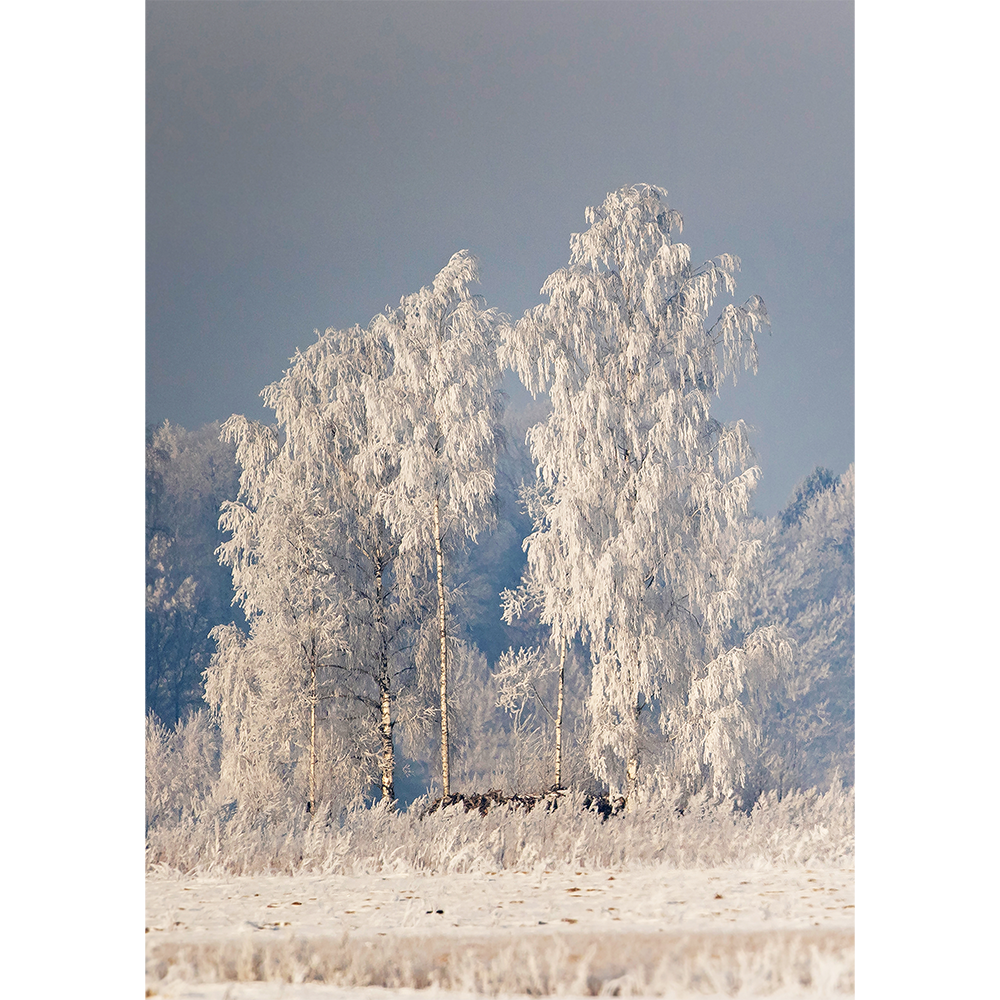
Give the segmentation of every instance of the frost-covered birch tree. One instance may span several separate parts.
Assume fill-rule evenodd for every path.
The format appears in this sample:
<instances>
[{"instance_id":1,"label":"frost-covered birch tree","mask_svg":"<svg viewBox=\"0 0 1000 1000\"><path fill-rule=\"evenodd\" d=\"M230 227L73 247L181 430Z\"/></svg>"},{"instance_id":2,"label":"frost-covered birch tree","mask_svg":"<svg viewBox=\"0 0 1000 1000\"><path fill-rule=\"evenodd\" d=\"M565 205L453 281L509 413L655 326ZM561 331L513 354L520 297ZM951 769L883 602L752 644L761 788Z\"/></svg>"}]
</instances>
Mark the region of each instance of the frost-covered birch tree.
<instances>
[{"instance_id":1,"label":"frost-covered birch tree","mask_svg":"<svg viewBox=\"0 0 1000 1000\"><path fill-rule=\"evenodd\" d=\"M265 391L265 399L274 409L290 446L302 460L320 469L337 522L335 568L340 584L338 655L334 663L334 695L366 705L378 734L378 759L382 797L390 802L394 797L394 713L403 683L412 672L412 659L399 655L409 629L417 620L419 565L410 554L401 552L399 542L389 529L383 513L384 497L400 469L395 441L384 439L373 425L370 410L393 366L389 344L372 329L356 327L345 331L329 329L308 350L299 354L283 379Z\"/></svg>"},{"instance_id":2,"label":"frost-covered birch tree","mask_svg":"<svg viewBox=\"0 0 1000 1000\"><path fill-rule=\"evenodd\" d=\"M608 195L601 207L587 209L588 231L572 236L570 265L548 277L541 290L550 300L528 311L507 333L502 357L532 393L549 392L551 412L527 434L538 476L531 495L535 527L528 539L524 587L557 644L578 635L589 647L593 667L588 707L592 721L591 762L596 774L630 799L637 786L643 743L643 717L656 716L669 745L673 772L690 786L708 783L718 794L736 791L747 778L759 740L757 721L761 696L784 647L776 628L750 627L748 589L759 569L760 543L741 528L758 475L743 421L724 426L710 415L710 405L724 379L756 364L755 335L768 320L761 299L752 296L743 306L729 305L711 322L712 304L721 293L733 293L738 259L728 254L694 266L688 246L673 240L683 224L660 188L638 184Z\"/></svg>"},{"instance_id":3,"label":"frost-covered birch tree","mask_svg":"<svg viewBox=\"0 0 1000 1000\"><path fill-rule=\"evenodd\" d=\"M571 583L567 561L561 557L558 534L547 531L547 509L537 484L525 484L521 490L521 497L533 523L533 530L525 544L529 551L529 563L519 588L502 592L503 620L509 623L525 618L538 618L550 627L550 648L548 656L538 647L507 653L501 660L498 676L503 705L510 710L530 692L554 722L555 739L553 788L562 788L562 745L565 690L565 665L569 643L580 630L571 607ZM537 687L542 675L550 671L557 659L557 685L554 714L537 695Z\"/></svg>"},{"instance_id":4,"label":"frost-covered birch tree","mask_svg":"<svg viewBox=\"0 0 1000 1000\"><path fill-rule=\"evenodd\" d=\"M266 798L293 778L299 762L299 747L308 748L308 808L315 806L317 791L317 714L321 671L335 652L340 598L332 557L336 547L336 514L307 463L299 462L277 429L235 415L223 425L223 435L237 443L236 461L242 466L239 499L223 505L220 526L232 536L219 549L220 562L231 567L236 598L249 622L249 636L232 624L214 629L217 649L206 675L206 698L218 717L223 737L221 776L242 802Z\"/></svg>"},{"instance_id":5,"label":"frost-covered birch tree","mask_svg":"<svg viewBox=\"0 0 1000 1000\"><path fill-rule=\"evenodd\" d=\"M339 725L341 749L345 740L362 773L366 762L376 761L383 799L393 800L395 757L393 734L400 682L413 668L399 652L400 636L416 618L413 559L402 554L382 514L384 493L398 472L398 458L370 426L368 403L392 367L388 345L369 328L327 331L307 350L296 355L282 378L261 393L277 417L275 429L232 417L223 430L238 442L237 459L244 468L240 500L225 507L221 523L233 536L220 549L221 560L232 568L238 598L252 624L248 640L228 630L218 631L219 651L210 685L212 700L225 721L231 702L242 706L230 723L229 747L253 729L248 720L260 716L255 738L276 720L294 742L298 719L308 718L308 808L316 806L319 723L325 720L327 744ZM270 690L271 705L246 702L258 690ZM282 741L277 734L267 742L273 751ZM357 791L364 786L363 774L352 783ZM240 676L245 677L242 695L237 690Z\"/></svg>"},{"instance_id":6,"label":"frost-covered birch tree","mask_svg":"<svg viewBox=\"0 0 1000 1000\"><path fill-rule=\"evenodd\" d=\"M507 650L501 655L494 677L498 692L498 705L507 711L514 720L515 728L519 728L522 713L529 702L534 703L552 723L554 732L553 762L551 788L557 790L563 788L563 737L566 686L565 677L568 643L564 641L554 645L550 651L557 650L556 656L548 655L542 646ZM555 697L547 700L540 689L551 685L553 676L555 680ZM511 591L504 593L508 600Z\"/></svg>"},{"instance_id":7,"label":"frost-covered birch tree","mask_svg":"<svg viewBox=\"0 0 1000 1000\"><path fill-rule=\"evenodd\" d=\"M455 254L432 282L371 321L372 331L390 346L393 367L391 375L370 392L371 428L381 441L394 442L400 471L384 489L384 515L405 554L414 554L435 571L437 587L437 662L443 795L450 794L448 710L448 627L446 565L450 553L493 523L496 461L502 442L501 422L503 403L497 354L497 330L502 318L469 291L469 286L478 280L477 260L466 250Z\"/></svg>"}]
</instances>

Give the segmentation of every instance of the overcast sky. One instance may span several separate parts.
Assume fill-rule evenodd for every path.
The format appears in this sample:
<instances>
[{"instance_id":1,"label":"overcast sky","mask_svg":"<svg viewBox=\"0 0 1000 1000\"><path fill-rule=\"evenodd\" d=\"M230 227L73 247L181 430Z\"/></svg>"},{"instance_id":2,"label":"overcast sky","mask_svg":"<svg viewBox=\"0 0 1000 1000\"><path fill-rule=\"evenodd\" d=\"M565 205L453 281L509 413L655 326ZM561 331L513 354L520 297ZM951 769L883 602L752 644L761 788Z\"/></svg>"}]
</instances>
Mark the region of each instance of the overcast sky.
<instances>
[{"instance_id":1,"label":"overcast sky","mask_svg":"<svg viewBox=\"0 0 1000 1000\"><path fill-rule=\"evenodd\" d=\"M157 2L147 5L147 422L171 421L190 428L237 413L266 418L258 392L280 376L294 350L312 343L315 329L366 322L386 305L428 283L456 249L469 248L481 258L482 295L514 318L539 301L543 279L568 262L570 233L585 229L584 210L626 183L647 182L666 187L696 261L729 251L743 260L736 299L759 293L771 314L772 330L760 339L760 371L724 391L716 412L748 420L763 474L755 507L765 515L781 509L796 483L819 464L841 474L854 457L853 5L846 2L325 2Z\"/></svg>"}]
</instances>

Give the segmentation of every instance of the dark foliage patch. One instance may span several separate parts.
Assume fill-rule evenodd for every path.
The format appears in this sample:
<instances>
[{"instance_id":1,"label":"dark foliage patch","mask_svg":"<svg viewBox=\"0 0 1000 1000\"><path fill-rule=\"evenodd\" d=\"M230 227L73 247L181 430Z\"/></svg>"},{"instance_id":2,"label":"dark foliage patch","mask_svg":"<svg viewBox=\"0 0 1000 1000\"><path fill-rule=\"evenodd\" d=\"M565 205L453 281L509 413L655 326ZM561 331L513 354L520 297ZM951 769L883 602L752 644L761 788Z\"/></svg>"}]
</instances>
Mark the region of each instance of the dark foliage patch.
<instances>
[{"instance_id":1,"label":"dark foliage patch","mask_svg":"<svg viewBox=\"0 0 1000 1000\"><path fill-rule=\"evenodd\" d=\"M558 808L566 793L561 790L555 790L539 795L507 795L498 789L491 789L484 793L453 793L435 800L420 814L420 818L445 808L461 804L466 813L474 809L484 816L494 807L522 808L529 811L538 805L548 811ZM605 795L597 796L587 794L582 801L582 810L598 812L603 820L620 813L624 810L625 802L623 798L612 799Z\"/></svg>"}]
</instances>

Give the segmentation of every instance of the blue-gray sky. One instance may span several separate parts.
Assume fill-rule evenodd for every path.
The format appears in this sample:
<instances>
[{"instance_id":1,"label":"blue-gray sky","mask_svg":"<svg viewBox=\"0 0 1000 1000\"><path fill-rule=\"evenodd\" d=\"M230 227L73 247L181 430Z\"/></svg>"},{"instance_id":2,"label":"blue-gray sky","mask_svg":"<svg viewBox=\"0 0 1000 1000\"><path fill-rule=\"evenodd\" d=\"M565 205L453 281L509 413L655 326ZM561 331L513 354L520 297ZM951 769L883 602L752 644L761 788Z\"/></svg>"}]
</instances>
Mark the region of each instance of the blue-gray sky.
<instances>
[{"instance_id":1,"label":"blue-gray sky","mask_svg":"<svg viewBox=\"0 0 1000 1000\"><path fill-rule=\"evenodd\" d=\"M568 262L570 234L585 228L584 209L626 183L647 182L666 187L696 260L731 251L743 260L736 299L761 294L772 317L772 331L760 338L760 371L723 392L718 414L749 421L763 475L755 507L767 515L783 506L795 484L819 464L840 474L854 458L853 3L835 2L191 2L158 1L147 5L147 422L171 421L192 428L235 412L264 417L258 391L281 374L294 350L312 343L315 329L359 323L428 282L456 249L469 248L480 257L485 299L515 318L538 301L543 279Z\"/></svg>"}]
</instances>

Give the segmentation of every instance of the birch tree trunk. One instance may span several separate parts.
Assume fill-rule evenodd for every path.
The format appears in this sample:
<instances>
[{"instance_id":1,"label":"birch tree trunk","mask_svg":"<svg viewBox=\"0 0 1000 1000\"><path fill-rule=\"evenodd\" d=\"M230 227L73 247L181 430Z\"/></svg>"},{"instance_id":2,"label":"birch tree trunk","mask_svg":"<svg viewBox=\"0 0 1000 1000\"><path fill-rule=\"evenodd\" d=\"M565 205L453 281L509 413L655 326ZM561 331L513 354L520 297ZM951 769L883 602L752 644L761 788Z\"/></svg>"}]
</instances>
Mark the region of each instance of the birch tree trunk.
<instances>
[{"instance_id":1,"label":"birch tree trunk","mask_svg":"<svg viewBox=\"0 0 1000 1000\"><path fill-rule=\"evenodd\" d=\"M381 703L381 710L380 733L382 745L381 766L381 791L383 800L391 803L394 799L394 751L392 733L390 692L387 677L382 682L380 693Z\"/></svg>"},{"instance_id":2,"label":"birch tree trunk","mask_svg":"<svg viewBox=\"0 0 1000 1000\"><path fill-rule=\"evenodd\" d=\"M375 607L375 620L379 635L379 666L378 679L380 694L380 735L382 747L380 764L381 774L381 793L384 801L391 802L395 799L394 788L394 749L392 731L391 702L391 684L388 657L386 624L383 609L384 598L382 569L384 564L380 561L376 576Z\"/></svg>"},{"instance_id":3,"label":"birch tree trunk","mask_svg":"<svg viewBox=\"0 0 1000 1000\"><path fill-rule=\"evenodd\" d=\"M307 807L307 813L314 813L316 804L315 792L316 784L315 780L316 764L316 720L317 686L316 666L315 659L310 662L311 686L310 709L310 758L309 781L309 793Z\"/></svg>"},{"instance_id":4,"label":"birch tree trunk","mask_svg":"<svg viewBox=\"0 0 1000 1000\"><path fill-rule=\"evenodd\" d=\"M633 732L629 744L629 750L626 768L625 808L627 812L635 811L635 796L638 780L638 772L640 764L640 756L638 742L638 736L641 705L637 696L634 712Z\"/></svg>"},{"instance_id":5,"label":"birch tree trunk","mask_svg":"<svg viewBox=\"0 0 1000 1000\"><path fill-rule=\"evenodd\" d=\"M446 606L444 578L444 567L440 512L440 500L436 494L434 501L434 525L437 568L438 600L438 621L440 652L440 716L442 775L442 793L446 798L450 793L447 680L447 651Z\"/></svg>"},{"instance_id":6,"label":"birch tree trunk","mask_svg":"<svg viewBox=\"0 0 1000 1000\"><path fill-rule=\"evenodd\" d=\"M561 778L562 772L562 730L564 699L564 677L567 643L562 639L560 651L557 710L555 722L556 736L555 767L555 780L554 789L559 790L562 786Z\"/></svg>"}]
</instances>

